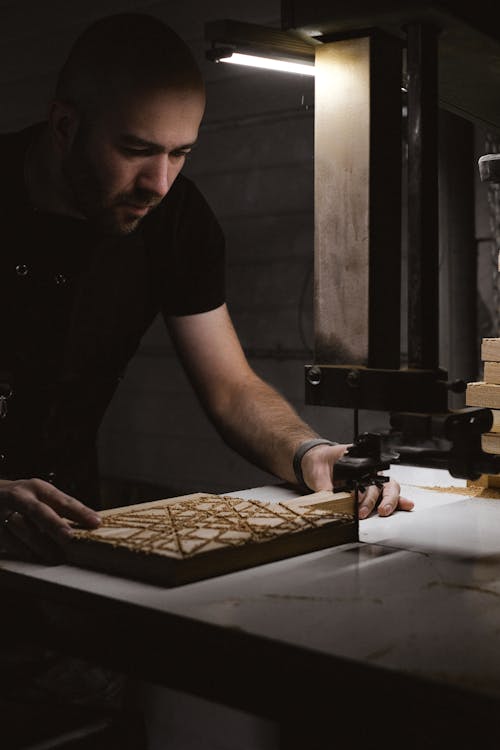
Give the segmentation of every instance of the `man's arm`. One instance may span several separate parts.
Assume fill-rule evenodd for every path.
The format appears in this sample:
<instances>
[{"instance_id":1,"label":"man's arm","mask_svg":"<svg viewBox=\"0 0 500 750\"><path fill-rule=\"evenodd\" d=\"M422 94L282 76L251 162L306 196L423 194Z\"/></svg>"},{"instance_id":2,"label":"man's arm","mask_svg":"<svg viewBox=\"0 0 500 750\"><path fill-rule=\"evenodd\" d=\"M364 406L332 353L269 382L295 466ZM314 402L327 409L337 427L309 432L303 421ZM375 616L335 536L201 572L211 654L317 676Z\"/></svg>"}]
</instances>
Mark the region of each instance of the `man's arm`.
<instances>
[{"instance_id":1,"label":"man's arm","mask_svg":"<svg viewBox=\"0 0 500 750\"><path fill-rule=\"evenodd\" d=\"M224 440L242 455L262 468L291 483L296 482L293 466L293 455L300 444L319 436L299 416L287 401L273 388L256 375L249 365L236 334L225 305L214 310L196 315L168 318L167 323L174 343L188 375L204 407ZM334 464L345 452L347 445L326 446L320 445L308 451L303 457L302 470L305 482L312 490L332 489ZM399 498L399 486L393 481L384 487L383 514L388 516L397 506L404 507L404 500ZM360 510L360 517L366 517L374 507L379 494L376 488L371 488L364 497Z\"/></svg>"},{"instance_id":2,"label":"man's arm","mask_svg":"<svg viewBox=\"0 0 500 750\"><path fill-rule=\"evenodd\" d=\"M318 435L302 421L290 405L269 385L256 375L249 365L224 305L208 313L169 319L168 324L176 347L190 379L204 407L225 441L241 454L256 464L287 481L294 482L295 478L290 458L301 443Z\"/></svg>"}]
</instances>

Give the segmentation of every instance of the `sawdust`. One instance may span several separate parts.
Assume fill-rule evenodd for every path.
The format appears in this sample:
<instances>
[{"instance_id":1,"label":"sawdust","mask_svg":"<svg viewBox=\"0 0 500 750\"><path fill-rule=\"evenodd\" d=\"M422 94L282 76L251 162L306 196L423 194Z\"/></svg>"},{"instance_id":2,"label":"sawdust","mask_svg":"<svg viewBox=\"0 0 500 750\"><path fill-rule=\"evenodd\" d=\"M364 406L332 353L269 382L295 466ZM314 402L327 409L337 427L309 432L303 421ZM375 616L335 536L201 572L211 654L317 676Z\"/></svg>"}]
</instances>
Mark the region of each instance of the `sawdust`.
<instances>
[{"instance_id":1,"label":"sawdust","mask_svg":"<svg viewBox=\"0 0 500 750\"><path fill-rule=\"evenodd\" d=\"M500 499L500 488L485 487L478 485L472 485L465 487L452 487L430 486L420 486L417 488L428 490L434 492L439 492L449 494L457 494L465 496L492 499Z\"/></svg>"}]
</instances>

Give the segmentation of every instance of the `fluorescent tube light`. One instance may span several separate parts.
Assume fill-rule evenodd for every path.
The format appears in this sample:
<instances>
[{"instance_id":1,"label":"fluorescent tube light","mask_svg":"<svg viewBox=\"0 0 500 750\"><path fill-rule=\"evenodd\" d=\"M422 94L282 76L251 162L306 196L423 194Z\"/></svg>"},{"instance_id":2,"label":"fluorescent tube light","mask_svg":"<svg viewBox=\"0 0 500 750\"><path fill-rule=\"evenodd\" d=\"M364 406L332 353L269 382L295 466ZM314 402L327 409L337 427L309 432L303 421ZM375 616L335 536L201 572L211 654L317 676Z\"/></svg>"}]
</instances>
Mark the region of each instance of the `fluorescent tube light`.
<instances>
[{"instance_id":1,"label":"fluorescent tube light","mask_svg":"<svg viewBox=\"0 0 500 750\"><path fill-rule=\"evenodd\" d=\"M228 56L222 56L217 60L220 62L242 65L264 69L268 69L305 75L314 76L315 72L314 65L310 64L257 56L234 52Z\"/></svg>"}]
</instances>

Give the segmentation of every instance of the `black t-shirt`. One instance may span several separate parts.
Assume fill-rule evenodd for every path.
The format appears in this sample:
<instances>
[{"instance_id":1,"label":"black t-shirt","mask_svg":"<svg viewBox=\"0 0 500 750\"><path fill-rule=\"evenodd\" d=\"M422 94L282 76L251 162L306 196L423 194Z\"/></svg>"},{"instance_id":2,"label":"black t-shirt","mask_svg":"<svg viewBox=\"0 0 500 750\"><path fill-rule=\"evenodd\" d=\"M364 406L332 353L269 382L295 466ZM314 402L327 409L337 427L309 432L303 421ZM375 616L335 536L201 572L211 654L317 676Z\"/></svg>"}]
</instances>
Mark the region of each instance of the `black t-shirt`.
<instances>
[{"instance_id":1,"label":"black t-shirt","mask_svg":"<svg viewBox=\"0 0 500 750\"><path fill-rule=\"evenodd\" d=\"M28 200L23 177L25 154L38 126L0 137L2 168L0 195L0 395L12 389L5 418L0 418L0 477L40 476L91 504L96 504L96 434L106 408L127 365L143 335L158 312L167 316L188 315L212 310L224 303L224 238L219 225L207 203L191 181L180 174L162 203L144 218L136 231L124 237L100 235L86 220L36 211Z\"/></svg>"}]
</instances>

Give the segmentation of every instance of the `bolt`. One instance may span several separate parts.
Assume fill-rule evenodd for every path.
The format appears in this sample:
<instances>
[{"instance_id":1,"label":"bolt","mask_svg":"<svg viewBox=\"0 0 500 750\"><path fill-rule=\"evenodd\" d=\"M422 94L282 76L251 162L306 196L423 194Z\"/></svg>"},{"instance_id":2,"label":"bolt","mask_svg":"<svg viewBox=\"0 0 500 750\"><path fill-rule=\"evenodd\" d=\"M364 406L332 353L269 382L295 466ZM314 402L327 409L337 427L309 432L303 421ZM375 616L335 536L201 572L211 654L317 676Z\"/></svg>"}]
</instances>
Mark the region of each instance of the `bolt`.
<instances>
[{"instance_id":1,"label":"bolt","mask_svg":"<svg viewBox=\"0 0 500 750\"><path fill-rule=\"evenodd\" d=\"M312 366L307 372L306 378L310 385L316 386L320 384L322 376L321 368L316 366Z\"/></svg>"}]
</instances>

